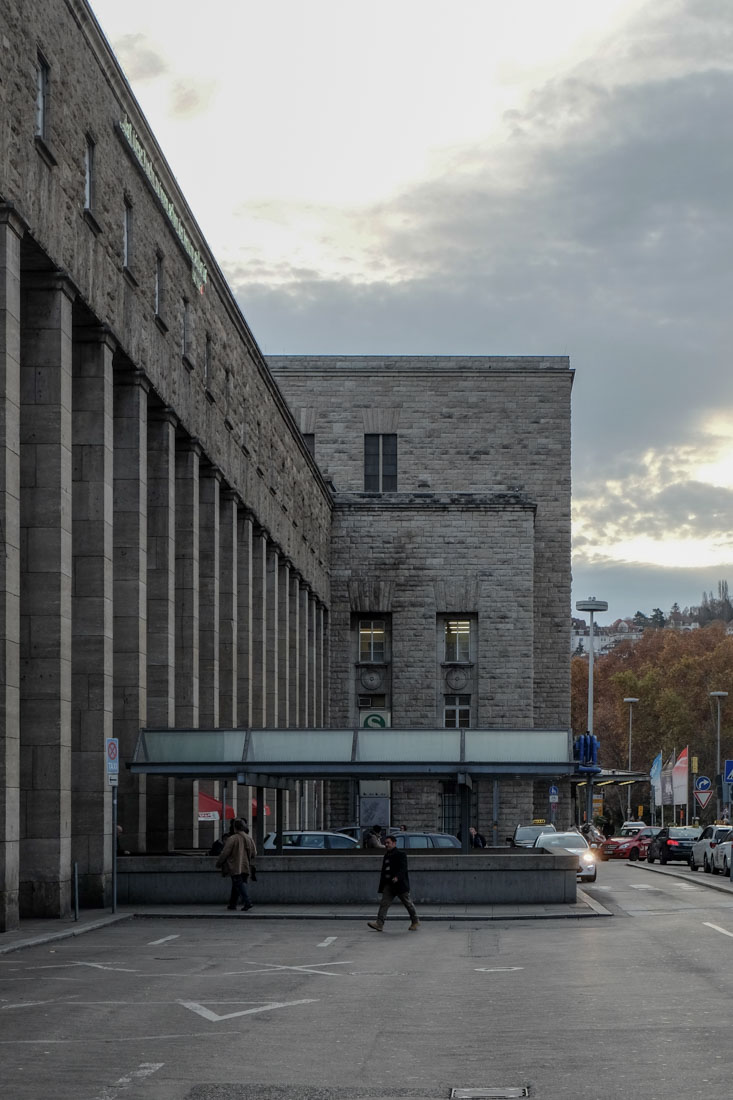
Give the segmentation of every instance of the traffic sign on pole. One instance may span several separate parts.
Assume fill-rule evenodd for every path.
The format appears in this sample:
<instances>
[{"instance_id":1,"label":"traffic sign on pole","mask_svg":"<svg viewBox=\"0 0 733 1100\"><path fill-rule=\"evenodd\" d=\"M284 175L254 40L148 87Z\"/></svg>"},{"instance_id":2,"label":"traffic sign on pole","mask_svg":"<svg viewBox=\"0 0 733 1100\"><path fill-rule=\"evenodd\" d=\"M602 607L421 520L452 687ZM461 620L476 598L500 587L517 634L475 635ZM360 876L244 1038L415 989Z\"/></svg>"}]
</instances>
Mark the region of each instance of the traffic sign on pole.
<instances>
[{"instance_id":1,"label":"traffic sign on pole","mask_svg":"<svg viewBox=\"0 0 733 1100\"><path fill-rule=\"evenodd\" d=\"M733 760L726 760L724 764L723 782L733 783Z\"/></svg>"},{"instance_id":2,"label":"traffic sign on pole","mask_svg":"<svg viewBox=\"0 0 733 1100\"><path fill-rule=\"evenodd\" d=\"M108 781L109 785L117 786L119 782L119 742L117 738L106 738L106 766Z\"/></svg>"},{"instance_id":3,"label":"traffic sign on pole","mask_svg":"<svg viewBox=\"0 0 733 1100\"><path fill-rule=\"evenodd\" d=\"M549 800L550 804L557 804L559 801L559 791L557 785L552 784L549 788Z\"/></svg>"},{"instance_id":4,"label":"traffic sign on pole","mask_svg":"<svg viewBox=\"0 0 733 1100\"><path fill-rule=\"evenodd\" d=\"M703 775L701 775L696 778L694 786L695 791L702 791L700 792L712 791L712 782L710 778Z\"/></svg>"},{"instance_id":5,"label":"traffic sign on pole","mask_svg":"<svg viewBox=\"0 0 733 1100\"><path fill-rule=\"evenodd\" d=\"M711 799L713 795L712 789L704 790L699 790L695 789L694 794L695 798L701 808L705 808Z\"/></svg>"}]
</instances>

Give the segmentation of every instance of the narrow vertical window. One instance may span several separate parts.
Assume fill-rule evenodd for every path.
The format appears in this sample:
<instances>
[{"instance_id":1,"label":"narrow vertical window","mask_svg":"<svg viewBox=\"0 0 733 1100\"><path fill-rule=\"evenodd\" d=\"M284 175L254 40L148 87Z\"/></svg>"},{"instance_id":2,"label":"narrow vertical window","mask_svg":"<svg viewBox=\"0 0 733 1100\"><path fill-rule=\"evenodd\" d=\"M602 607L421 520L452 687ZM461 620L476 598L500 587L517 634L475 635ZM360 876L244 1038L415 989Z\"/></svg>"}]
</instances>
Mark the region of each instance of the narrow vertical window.
<instances>
[{"instance_id":1,"label":"narrow vertical window","mask_svg":"<svg viewBox=\"0 0 733 1100\"><path fill-rule=\"evenodd\" d=\"M305 445L309 452L311 456L315 458L315 433L303 433L303 438Z\"/></svg>"},{"instance_id":2,"label":"narrow vertical window","mask_svg":"<svg viewBox=\"0 0 733 1100\"><path fill-rule=\"evenodd\" d=\"M182 356L188 359L190 351L190 326L191 322L190 315L190 302L184 297L182 300Z\"/></svg>"},{"instance_id":3,"label":"narrow vertical window","mask_svg":"<svg viewBox=\"0 0 733 1100\"><path fill-rule=\"evenodd\" d=\"M378 492L397 492L397 438L396 434L364 434L364 483L365 491Z\"/></svg>"},{"instance_id":4,"label":"narrow vertical window","mask_svg":"<svg viewBox=\"0 0 733 1100\"><path fill-rule=\"evenodd\" d=\"M204 365L204 384L207 389L209 388L211 380L212 358L212 341L211 334L207 332L205 342Z\"/></svg>"},{"instance_id":5,"label":"narrow vertical window","mask_svg":"<svg viewBox=\"0 0 733 1100\"><path fill-rule=\"evenodd\" d=\"M37 59L37 66L35 135L43 140L47 139L48 107L48 96L50 69L48 64L39 52Z\"/></svg>"},{"instance_id":6,"label":"narrow vertical window","mask_svg":"<svg viewBox=\"0 0 733 1100\"><path fill-rule=\"evenodd\" d=\"M160 317L162 313L163 293L163 258L161 254L157 252L156 257L154 295L154 304L156 317Z\"/></svg>"},{"instance_id":7,"label":"narrow vertical window","mask_svg":"<svg viewBox=\"0 0 733 1100\"><path fill-rule=\"evenodd\" d=\"M85 149L85 191L84 204L87 211L92 212L94 207L95 189L95 142L87 135Z\"/></svg>"},{"instance_id":8,"label":"narrow vertical window","mask_svg":"<svg viewBox=\"0 0 733 1100\"><path fill-rule=\"evenodd\" d=\"M131 265L132 233L132 206L129 201L125 200L123 218L123 267L129 269Z\"/></svg>"}]
</instances>

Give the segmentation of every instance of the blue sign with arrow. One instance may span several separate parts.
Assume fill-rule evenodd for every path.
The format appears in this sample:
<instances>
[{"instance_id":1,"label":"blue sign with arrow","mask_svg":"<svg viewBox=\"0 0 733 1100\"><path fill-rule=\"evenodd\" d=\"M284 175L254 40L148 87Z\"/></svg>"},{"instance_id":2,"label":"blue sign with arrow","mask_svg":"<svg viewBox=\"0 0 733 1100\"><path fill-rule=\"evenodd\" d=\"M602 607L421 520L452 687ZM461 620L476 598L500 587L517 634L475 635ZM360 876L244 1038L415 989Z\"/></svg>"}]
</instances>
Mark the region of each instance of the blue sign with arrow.
<instances>
[{"instance_id":1,"label":"blue sign with arrow","mask_svg":"<svg viewBox=\"0 0 733 1100\"><path fill-rule=\"evenodd\" d=\"M707 791L712 789L712 782L710 778L706 776L701 775L696 778L694 787L696 791Z\"/></svg>"}]
</instances>

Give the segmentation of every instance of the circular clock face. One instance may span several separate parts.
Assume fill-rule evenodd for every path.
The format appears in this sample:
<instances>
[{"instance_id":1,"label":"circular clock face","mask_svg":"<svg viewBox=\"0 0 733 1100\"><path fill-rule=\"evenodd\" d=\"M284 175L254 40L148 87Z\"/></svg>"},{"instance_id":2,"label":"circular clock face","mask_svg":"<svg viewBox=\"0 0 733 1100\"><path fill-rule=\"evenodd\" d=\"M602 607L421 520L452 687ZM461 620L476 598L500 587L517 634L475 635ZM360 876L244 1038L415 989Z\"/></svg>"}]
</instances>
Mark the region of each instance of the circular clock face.
<instances>
[{"instance_id":1,"label":"circular clock face","mask_svg":"<svg viewBox=\"0 0 733 1100\"><path fill-rule=\"evenodd\" d=\"M458 691L465 687L468 681L468 676L465 670L458 668L452 668L447 671L446 676L446 682L453 690Z\"/></svg>"},{"instance_id":2,"label":"circular clock face","mask_svg":"<svg viewBox=\"0 0 733 1100\"><path fill-rule=\"evenodd\" d=\"M360 676L361 682L364 687L370 690L375 690L381 686L382 682L382 673L380 670L372 669L362 669Z\"/></svg>"}]
</instances>

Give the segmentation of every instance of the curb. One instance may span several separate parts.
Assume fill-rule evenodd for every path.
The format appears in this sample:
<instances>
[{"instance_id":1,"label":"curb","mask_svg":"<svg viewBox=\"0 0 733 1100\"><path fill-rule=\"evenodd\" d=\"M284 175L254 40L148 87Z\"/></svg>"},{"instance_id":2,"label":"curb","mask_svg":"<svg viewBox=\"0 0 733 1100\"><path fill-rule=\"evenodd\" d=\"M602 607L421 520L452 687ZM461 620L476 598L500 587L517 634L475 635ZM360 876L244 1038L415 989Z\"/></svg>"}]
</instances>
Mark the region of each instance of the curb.
<instances>
[{"instance_id":1,"label":"curb","mask_svg":"<svg viewBox=\"0 0 733 1100\"><path fill-rule=\"evenodd\" d=\"M114 914L85 923L77 926L56 931L51 931L9 944L4 946L0 940L0 956L31 947L79 936L91 931L97 930L129 919L136 914Z\"/></svg>"}]
</instances>

